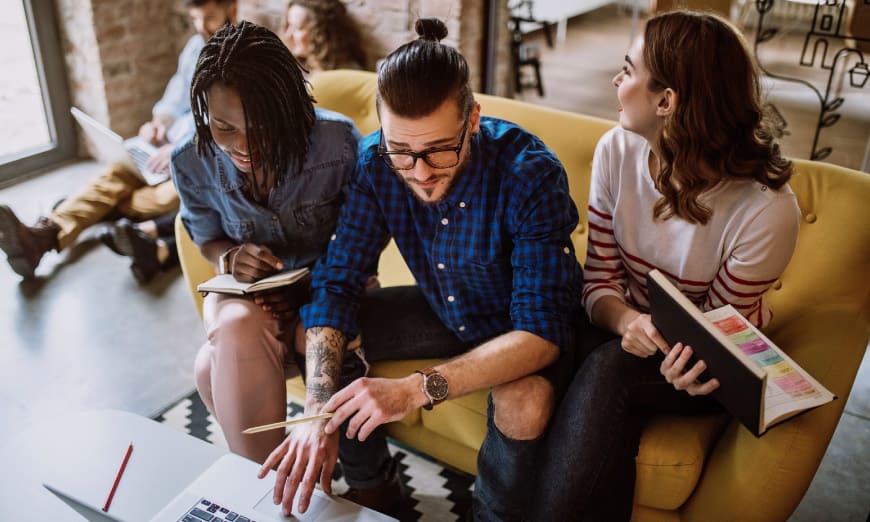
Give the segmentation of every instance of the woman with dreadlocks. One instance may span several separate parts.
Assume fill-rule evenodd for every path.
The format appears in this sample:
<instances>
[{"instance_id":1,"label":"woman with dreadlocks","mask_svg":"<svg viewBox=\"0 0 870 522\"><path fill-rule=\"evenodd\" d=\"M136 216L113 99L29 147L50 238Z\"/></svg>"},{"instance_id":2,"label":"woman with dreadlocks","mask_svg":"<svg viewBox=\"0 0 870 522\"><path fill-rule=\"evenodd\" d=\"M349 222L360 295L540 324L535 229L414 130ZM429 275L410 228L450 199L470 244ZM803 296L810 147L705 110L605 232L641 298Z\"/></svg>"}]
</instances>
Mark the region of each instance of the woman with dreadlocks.
<instances>
[{"instance_id":1,"label":"woman with dreadlocks","mask_svg":"<svg viewBox=\"0 0 870 522\"><path fill-rule=\"evenodd\" d=\"M249 22L223 26L207 43L200 54L191 88L191 101L196 130L194 138L175 149L171 161L173 177L180 197L182 222L204 256L223 273L231 273L238 281L251 282L279 271L309 266L324 252L335 227L345 188L354 169L359 135L351 119L314 107L299 65L280 39L268 29ZM260 462L282 441L283 431L275 430L255 435L242 435L243 428L284 420L286 413L285 371L292 366L298 320L296 312L300 302L292 300L285 289L258 293L250 298L209 293L204 302L203 317L207 338L195 361L196 386L204 403L220 424L231 451Z\"/></svg>"}]
</instances>

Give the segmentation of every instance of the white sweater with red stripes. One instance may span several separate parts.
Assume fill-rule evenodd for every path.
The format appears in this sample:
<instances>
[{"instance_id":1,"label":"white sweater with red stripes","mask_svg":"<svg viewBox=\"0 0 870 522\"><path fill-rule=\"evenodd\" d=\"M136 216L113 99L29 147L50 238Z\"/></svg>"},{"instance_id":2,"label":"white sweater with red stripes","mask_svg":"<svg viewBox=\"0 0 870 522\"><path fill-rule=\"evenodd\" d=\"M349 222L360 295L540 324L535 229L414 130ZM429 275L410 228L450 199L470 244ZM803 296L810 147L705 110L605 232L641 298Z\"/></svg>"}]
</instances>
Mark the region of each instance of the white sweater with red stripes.
<instances>
[{"instance_id":1,"label":"white sweater with red stripes","mask_svg":"<svg viewBox=\"0 0 870 522\"><path fill-rule=\"evenodd\" d=\"M713 210L707 225L692 224L678 217L662 220L653 218L653 207L661 196L655 187L648 167L649 143L641 136L617 127L604 135L598 144L594 157L588 211L590 227L583 296L584 307L589 314L597 301L605 295L614 295L633 308L645 312L649 309L645 274L657 267L692 301L704 311L731 304L754 324L761 327L769 323L773 315L762 296L783 271L795 250L800 220L800 212L794 194L788 186L775 191L753 180L733 180L721 183L702 195L700 201Z\"/></svg>"}]
</instances>

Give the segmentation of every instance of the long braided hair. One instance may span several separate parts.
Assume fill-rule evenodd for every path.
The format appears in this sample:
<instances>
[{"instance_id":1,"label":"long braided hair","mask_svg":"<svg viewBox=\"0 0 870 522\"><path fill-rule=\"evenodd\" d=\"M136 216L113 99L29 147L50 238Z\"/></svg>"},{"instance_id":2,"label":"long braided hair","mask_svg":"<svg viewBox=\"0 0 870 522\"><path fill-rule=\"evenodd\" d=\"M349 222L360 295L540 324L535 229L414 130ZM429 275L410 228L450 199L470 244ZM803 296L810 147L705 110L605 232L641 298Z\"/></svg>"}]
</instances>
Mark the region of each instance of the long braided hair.
<instances>
[{"instance_id":1,"label":"long braided hair","mask_svg":"<svg viewBox=\"0 0 870 522\"><path fill-rule=\"evenodd\" d=\"M301 67L278 36L266 28L247 21L234 25L226 24L211 37L200 53L191 88L191 105L195 123L197 153L213 155L215 143L208 122L208 89L217 83L236 90L240 98L244 112L249 149L255 151L262 165L255 165L279 184L281 178L291 167L296 174L301 169L310 144L310 134L315 122L314 100L308 91Z\"/></svg>"}]
</instances>

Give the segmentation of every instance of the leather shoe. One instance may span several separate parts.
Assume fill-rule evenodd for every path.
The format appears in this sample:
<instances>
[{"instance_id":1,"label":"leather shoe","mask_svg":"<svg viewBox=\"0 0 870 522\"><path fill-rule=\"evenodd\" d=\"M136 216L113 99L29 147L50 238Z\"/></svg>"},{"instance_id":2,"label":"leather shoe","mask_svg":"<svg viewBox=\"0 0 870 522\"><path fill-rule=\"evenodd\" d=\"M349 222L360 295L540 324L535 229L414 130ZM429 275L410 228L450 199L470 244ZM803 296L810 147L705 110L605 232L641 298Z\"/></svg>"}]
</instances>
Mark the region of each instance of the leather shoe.
<instances>
[{"instance_id":1,"label":"leather shoe","mask_svg":"<svg viewBox=\"0 0 870 522\"><path fill-rule=\"evenodd\" d=\"M393 457L390 463L386 481L378 486L364 489L356 488L349 488L341 497L376 511L390 515L395 516L401 506L406 494L398 473L398 461Z\"/></svg>"},{"instance_id":2,"label":"leather shoe","mask_svg":"<svg viewBox=\"0 0 870 522\"><path fill-rule=\"evenodd\" d=\"M99 240L107 247L115 253L119 255L125 255L118 247L115 242L114 237L114 232L115 224L107 224L102 227L98 235Z\"/></svg>"},{"instance_id":3,"label":"leather shoe","mask_svg":"<svg viewBox=\"0 0 870 522\"><path fill-rule=\"evenodd\" d=\"M111 229L112 240L117 252L132 259L130 268L136 280L141 284L147 283L159 272L162 267L157 254L157 241L139 229L133 222L126 219L121 219Z\"/></svg>"},{"instance_id":4,"label":"leather shoe","mask_svg":"<svg viewBox=\"0 0 870 522\"><path fill-rule=\"evenodd\" d=\"M41 217L35 225L30 227L23 224L9 207L5 205L0 205L0 248L6 253L8 262L16 273L25 278L32 278L36 268L44 254L50 250L57 249L58 244L57 235L60 230L59 226L48 218Z\"/></svg>"}]
</instances>

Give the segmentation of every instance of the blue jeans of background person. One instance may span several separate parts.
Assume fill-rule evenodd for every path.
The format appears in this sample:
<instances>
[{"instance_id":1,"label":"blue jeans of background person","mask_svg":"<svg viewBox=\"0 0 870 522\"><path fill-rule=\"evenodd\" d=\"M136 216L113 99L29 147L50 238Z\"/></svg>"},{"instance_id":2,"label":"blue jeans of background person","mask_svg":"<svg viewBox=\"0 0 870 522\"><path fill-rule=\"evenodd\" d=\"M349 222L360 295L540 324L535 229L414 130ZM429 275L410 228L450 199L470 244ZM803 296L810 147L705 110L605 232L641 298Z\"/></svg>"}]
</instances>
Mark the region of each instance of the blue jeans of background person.
<instances>
[{"instance_id":1,"label":"blue jeans of background person","mask_svg":"<svg viewBox=\"0 0 870 522\"><path fill-rule=\"evenodd\" d=\"M643 359L622 350L620 337L595 327L585 321L585 327L580 328L578 352L589 350L557 409L541 448L533 507L533 520L629 521L632 511L636 470L635 459L644 422L649 415L658 413L681 414L696 414L721 409L712 397L693 397L666 382L658 369L663 358L662 353Z\"/></svg>"},{"instance_id":2,"label":"blue jeans of background person","mask_svg":"<svg viewBox=\"0 0 870 522\"><path fill-rule=\"evenodd\" d=\"M429 306L417 287L393 287L369 291L360 306L360 328L366 360L370 363L386 360L437 358L448 358L465 353L479 344L462 342L444 326ZM492 396L488 399L487 434L478 455L478 468L473 505L476 519L483 520L519 519L534 476L534 462L539 440L512 440L500 433L493 421ZM364 441L340 437L339 454L346 480L350 487L365 488L377 486L388 478L391 461L383 431L380 427ZM363 375L365 370L359 358L351 354L345 357L342 379L342 386ZM552 378L545 369L540 374L552 382ZM342 433L348 428L345 421Z\"/></svg>"}]
</instances>

